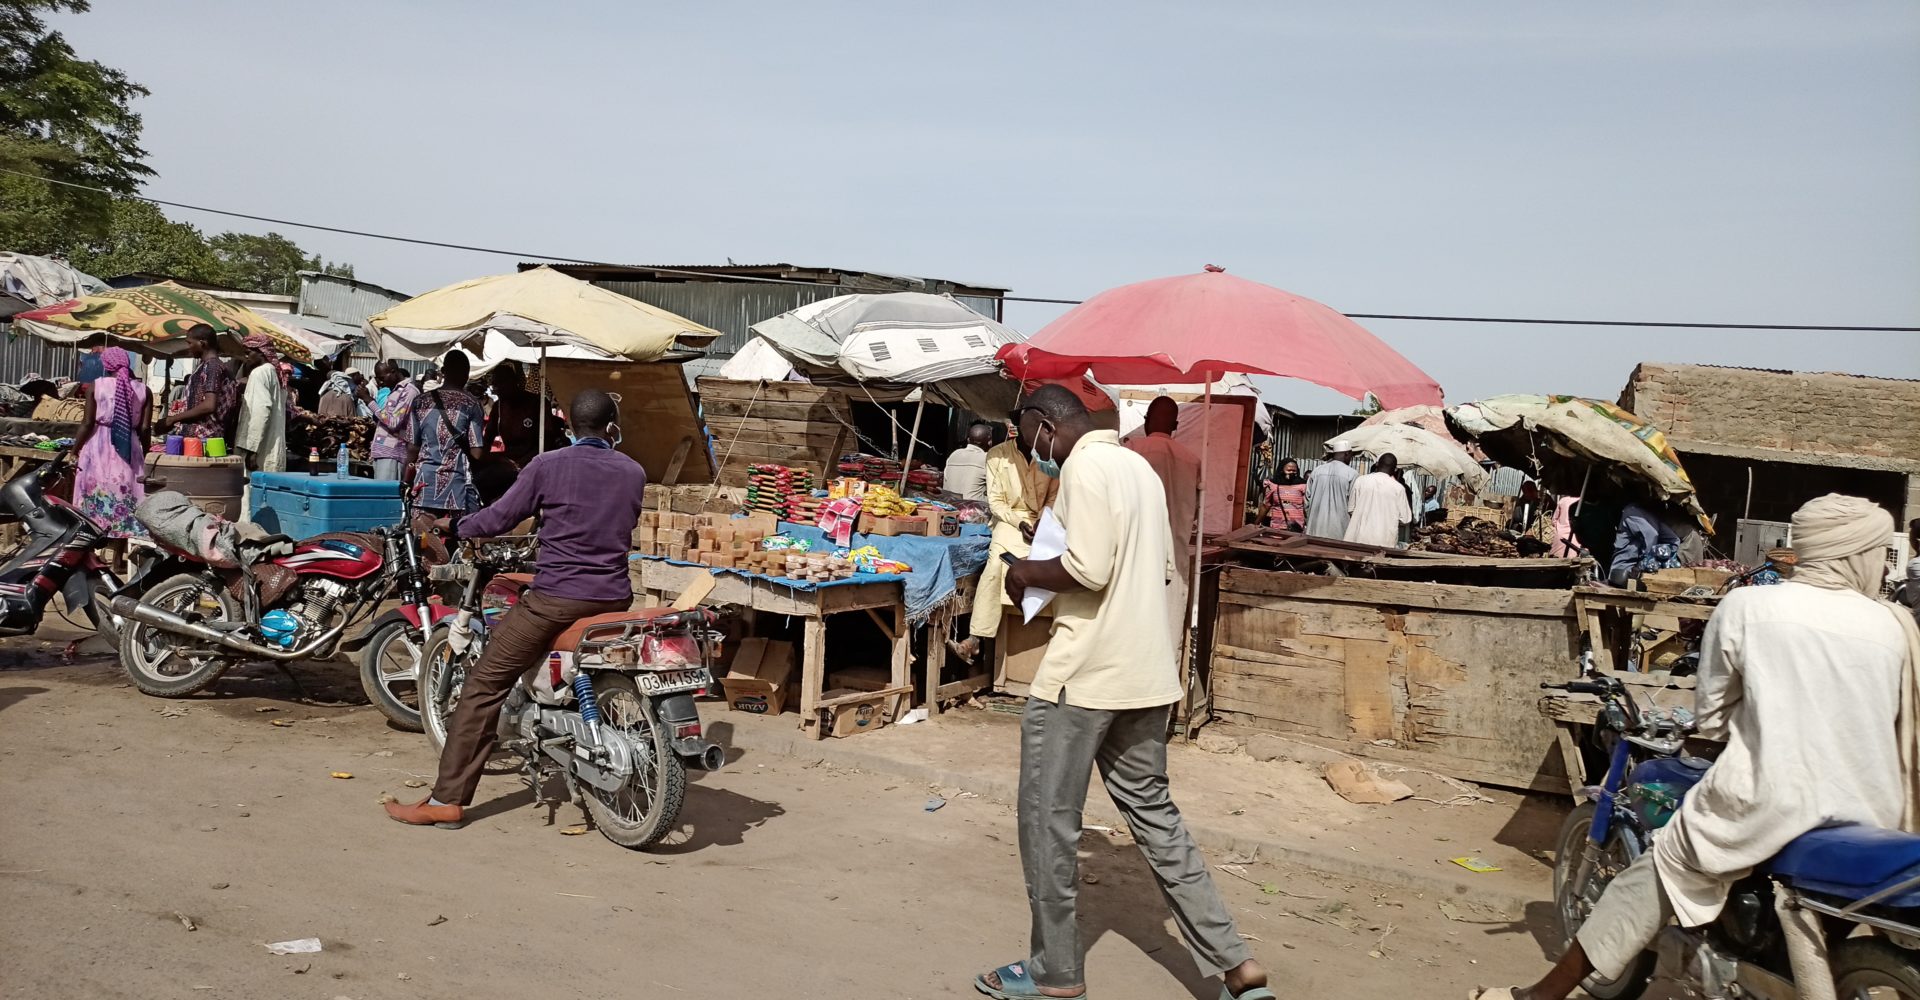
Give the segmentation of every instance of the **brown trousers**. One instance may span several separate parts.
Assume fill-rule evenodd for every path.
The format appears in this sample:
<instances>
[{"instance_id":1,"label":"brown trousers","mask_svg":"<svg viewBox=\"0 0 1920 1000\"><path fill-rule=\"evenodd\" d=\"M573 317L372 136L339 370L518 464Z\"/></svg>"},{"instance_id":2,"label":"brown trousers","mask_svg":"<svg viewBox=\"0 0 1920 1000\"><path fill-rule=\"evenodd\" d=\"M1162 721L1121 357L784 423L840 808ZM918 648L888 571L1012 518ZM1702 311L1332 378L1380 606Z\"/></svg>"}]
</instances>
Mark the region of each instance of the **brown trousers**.
<instances>
[{"instance_id":1,"label":"brown trousers","mask_svg":"<svg viewBox=\"0 0 1920 1000\"><path fill-rule=\"evenodd\" d=\"M630 601L593 601L559 598L528 589L490 637L479 662L466 677L459 702L449 722L433 798L443 803L470 805L484 768L495 741L501 707L517 678L543 661L554 640L578 619L628 610Z\"/></svg>"}]
</instances>

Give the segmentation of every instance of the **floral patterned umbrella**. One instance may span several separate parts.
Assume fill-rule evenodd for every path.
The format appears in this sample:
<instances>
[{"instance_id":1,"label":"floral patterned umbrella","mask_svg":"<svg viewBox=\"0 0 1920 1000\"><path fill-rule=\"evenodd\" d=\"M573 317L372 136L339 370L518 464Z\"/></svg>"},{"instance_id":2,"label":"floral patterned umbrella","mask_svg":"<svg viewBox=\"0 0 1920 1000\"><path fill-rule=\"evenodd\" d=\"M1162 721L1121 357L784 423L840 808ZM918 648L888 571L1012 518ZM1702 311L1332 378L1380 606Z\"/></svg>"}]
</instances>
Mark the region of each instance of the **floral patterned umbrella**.
<instances>
[{"instance_id":1,"label":"floral patterned umbrella","mask_svg":"<svg viewBox=\"0 0 1920 1000\"><path fill-rule=\"evenodd\" d=\"M197 324L207 324L222 336L228 349L237 353L242 339L256 335L266 335L289 362L311 364L312 353L308 346L259 314L209 293L167 281L158 284L111 290L16 315L12 320L18 328L53 342L76 345L114 342L146 357L179 356L187 351L186 332Z\"/></svg>"}]
</instances>

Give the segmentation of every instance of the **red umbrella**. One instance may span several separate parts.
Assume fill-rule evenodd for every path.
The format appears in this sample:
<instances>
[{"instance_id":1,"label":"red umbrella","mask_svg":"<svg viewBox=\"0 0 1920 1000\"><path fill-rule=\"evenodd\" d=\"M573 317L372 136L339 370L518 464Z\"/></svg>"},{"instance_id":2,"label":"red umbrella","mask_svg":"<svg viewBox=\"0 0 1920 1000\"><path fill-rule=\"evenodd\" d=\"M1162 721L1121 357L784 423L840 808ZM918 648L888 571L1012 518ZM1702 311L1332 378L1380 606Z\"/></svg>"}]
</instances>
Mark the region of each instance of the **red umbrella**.
<instances>
[{"instance_id":1,"label":"red umbrella","mask_svg":"<svg viewBox=\"0 0 1920 1000\"><path fill-rule=\"evenodd\" d=\"M1371 393L1387 408L1442 402L1441 388L1434 379L1355 322L1321 303L1230 274L1210 264L1203 273L1140 282L1101 292L1054 321L1029 340L1004 346L998 355L1013 376L1023 379L1071 377L1088 372L1105 384L1209 383L1229 372L1297 378L1319 384L1359 399Z\"/></svg>"}]
</instances>

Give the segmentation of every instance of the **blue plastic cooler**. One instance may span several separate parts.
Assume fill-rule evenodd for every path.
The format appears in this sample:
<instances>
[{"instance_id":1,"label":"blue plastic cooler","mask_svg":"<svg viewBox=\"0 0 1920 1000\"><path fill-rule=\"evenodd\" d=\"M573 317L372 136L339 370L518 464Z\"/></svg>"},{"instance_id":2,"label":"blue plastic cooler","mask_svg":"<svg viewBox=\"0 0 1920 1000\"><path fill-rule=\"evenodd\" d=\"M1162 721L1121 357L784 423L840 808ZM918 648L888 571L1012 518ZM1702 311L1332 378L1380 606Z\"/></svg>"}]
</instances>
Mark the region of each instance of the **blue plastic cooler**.
<instances>
[{"instance_id":1,"label":"blue plastic cooler","mask_svg":"<svg viewBox=\"0 0 1920 1000\"><path fill-rule=\"evenodd\" d=\"M262 528L298 539L335 531L363 531L399 524L403 515L400 482L327 474L253 472L251 476L250 518Z\"/></svg>"}]
</instances>

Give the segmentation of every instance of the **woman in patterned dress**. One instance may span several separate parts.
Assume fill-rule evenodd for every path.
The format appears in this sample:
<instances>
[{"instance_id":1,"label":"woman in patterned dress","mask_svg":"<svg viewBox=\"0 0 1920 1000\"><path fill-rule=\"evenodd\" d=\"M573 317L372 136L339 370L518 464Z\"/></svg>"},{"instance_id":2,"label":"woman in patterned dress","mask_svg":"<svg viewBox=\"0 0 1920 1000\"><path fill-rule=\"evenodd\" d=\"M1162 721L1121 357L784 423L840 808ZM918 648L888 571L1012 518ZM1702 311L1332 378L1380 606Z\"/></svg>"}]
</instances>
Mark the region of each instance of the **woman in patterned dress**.
<instances>
[{"instance_id":1,"label":"woman in patterned dress","mask_svg":"<svg viewBox=\"0 0 1920 1000\"><path fill-rule=\"evenodd\" d=\"M103 372L86 393L82 421L74 446L77 457L74 484L74 504L112 537L144 537L146 532L134 516L135 507L145 498L141 478L149 436L148 394L145 386L131 376L131 358L123 348L110 347L101 353Z\"/></svg>"},{"instance_id":2,"label":"woman in patterned dress","mask_svg":"<svg viewBox=\"0 0 1920 1000\"><path fill-rule=\"evenodd\" d=\"M409 459L414 468L413 481L418 490L416 505L421 511L436 516L454 518L482 507L472 476L472 463L484 457L484 410L479 400L466 389L470 361L462 351L452 350L442 362L443 381L440 386L422 393L414 402L413 440Z\"/></svg>"},{"instance_id":3,"label":"woman in patterned dress","mask_svg":"<svg viewBox=\"0 0 1920 1000\"><path fill-rule=\"evenodd\" d=\"M1306 481L1300 474L1298 462L1290 457L1281 462L1276 478L1265 482L1261 515L1271 529L1281 530L1302 531L1306 520Z\"/></svg>"}]
</instances>

